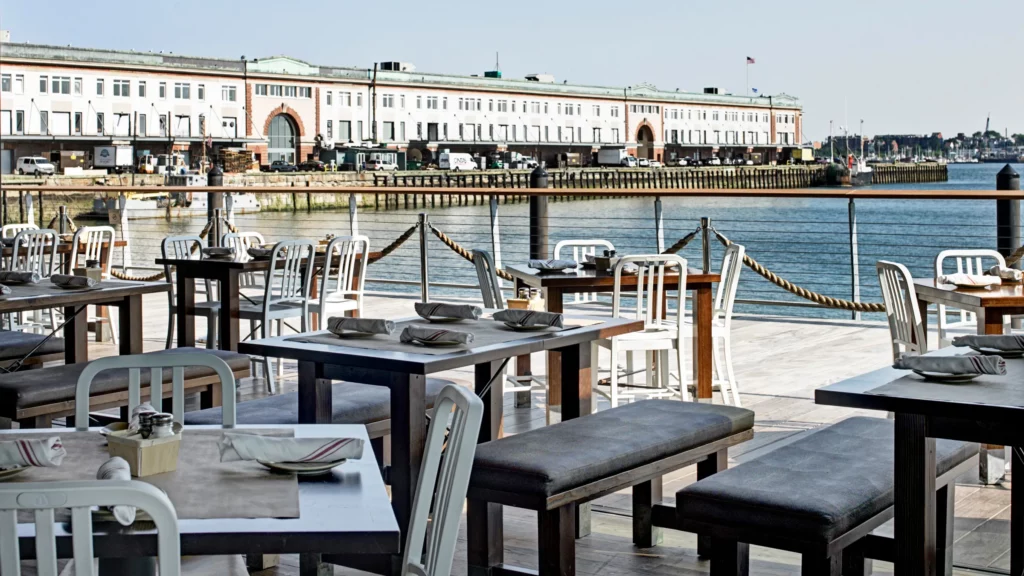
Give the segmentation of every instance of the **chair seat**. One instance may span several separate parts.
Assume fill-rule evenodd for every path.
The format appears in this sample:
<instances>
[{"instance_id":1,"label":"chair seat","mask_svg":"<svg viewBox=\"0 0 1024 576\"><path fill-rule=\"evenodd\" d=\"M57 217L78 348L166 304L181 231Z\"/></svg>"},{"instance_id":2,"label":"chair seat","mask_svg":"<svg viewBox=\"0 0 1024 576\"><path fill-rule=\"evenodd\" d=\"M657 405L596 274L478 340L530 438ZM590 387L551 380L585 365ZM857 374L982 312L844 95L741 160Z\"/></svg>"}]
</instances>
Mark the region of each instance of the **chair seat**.
<instances>
[{"instance_id":1,"label":"chair seat","mask_svg":"<svg viewBox=\"0 0 1024 576\"><path fill-rule=\"evenodd\" d=\"M828 542L891 507L894 501L894 421L882 418L853 417L809 434L803 438L688 486L677 492L677 514L680 520L766 533L781 532L798 540ZM948 440L936 440L937 474L942 475L978 453L978 445Z\"/></svg>"},{"instance_id":2,"label":"chair seat","mask_svg":"<svg viewBox=\"0 0 1024 576\"><path fill-rule=\"evenodd\" d=\"M340 382L332 385L332 423L337 424L368 424L390 419L390 397L388 388L374 385ZM291 392L237 403L236 416L238 424L298 424L298 392ZM218 425L222 423L221 407L189 412L184 415L184 424L189 425ZM446 380L427 378L426 383L426 401L428 407L432 407L434 400L443 387L452 383Z\"/></svg>"},{"instance_id":3,"label":"chair seat","mask_svg":"<svg viewBox=\"0 0 1024 576\"><path fill-rule=\"evenodd\" d=\"M662 325L658 327L647 328L643 331L624 334L614 338L617 348L623 351L635 349L646 350L672 350L678 343L678 332L675 325ZM612 347L612 339L600 339L596 341L598 346L608 349Z\"/></svg>"},{"instance_id":4,"label":"chair seat","mask_svg":"<svg viewBox=\"0 0 1024 576\"><path fill-rule=\"evenodd\" d=\"M332 309L340 311L353 310L357 309L359 303L357 300L350 298L341 298L331 299L329 297L324 307L328 309ZM309 309L314 312L317 312L321 310L321 305L319 301L313 301L311 300L309 304Z\"/></svg>"},{"instance_id":5,"label":"chair seat","mask_svg":"<svg viewBox=\"0 0 1024 576\"><path fill-rule=\"evenodd\" d=\"M195 316L212 317L218 316L221 308L220 303L215 301L216 302L201 302L195 304ZM177 305L172 305L170 308L170 314L177 314Z\"/></svg>"},{"instance_id":6,"label":"chair seat","mask_svg":"<svg viewBox=\"0 0 1024 576\"><path fill-rule=\"evenodd\" d=\"M283 302L271 304L269 308L270 314L274 315L279 313L292 312L297 316L302 314L303 304L298 302ZM245 319L254 319L258 320L263 318L264 310L263 304L250 304L246 303L241 305L239 310L240 318Z\"/></svg>"},{"instance_id":7,"label":"chair seat","mask_svg":"<svg viewBox=\"0 0 1024 576\"><path fill-rule=\"evenodd\" d=\"M29 354L38 345L43 344L31 355L40 356L63 353L65 348L64 339L55 337L47 340L44 335L18 331L0 330L0 361L18 360Z\"/></svg>"}]
</instances>

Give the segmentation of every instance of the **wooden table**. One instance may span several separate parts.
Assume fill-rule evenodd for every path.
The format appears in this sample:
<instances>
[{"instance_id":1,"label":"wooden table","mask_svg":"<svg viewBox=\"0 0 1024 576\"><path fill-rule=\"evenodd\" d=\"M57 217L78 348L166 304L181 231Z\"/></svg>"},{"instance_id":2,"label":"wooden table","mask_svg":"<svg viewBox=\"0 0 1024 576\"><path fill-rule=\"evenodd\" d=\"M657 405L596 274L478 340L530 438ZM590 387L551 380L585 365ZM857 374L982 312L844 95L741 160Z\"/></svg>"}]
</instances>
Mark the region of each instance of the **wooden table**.
<instances>
[{"instance_id":1,"label":"wooden table","mask_svg":"<svg viewBox=\"0 0 1024 576\"><path fill-rule=\"evenodd\" d=\"M241 343L238 351L247 354L298 360L299 422L331 422L332 408L332 379L389 387L391 401L391 467L392 505L403 533L408 525L424 447L426 428L425 384L427 374L473 366L475 391L484 399L484 416L479 438L482 443L502 436L502 428L504 360L536 352L549 351L559 355L562 380L562 419L569 419L590 413L592 404L590 370L591 341L643 330L643 322L625 319L583 318L595 324L548 333L523 332L521 338L501 343L438 354L417 353L416 345L409 345L409 352L384 351L350 346L299 342L295 339L328 332L283 336ZM459 323L452 328L468 330L471 325Z\"/></svg>"},{"instance_id":2,"label":"wooden table","mask_svg":"<svg viewBox=\"0 0 1024 576\"><path fill-rule=\"evenodd\" d=\"M1024 285L1012 283L1008 283L988 289L961 289L949 284L938 283L933 279L916 279L914 283L923 325L927 334L927 308L929 304L934 303L977 313L978 334L1003 334L1004 316L1011 315L1024 314Z\"/></svg>"},{"instance_id":3,"label":"wooden table","mask_svg":"<svg viewBox=\"0 0 1024 576\"><path fill-rule=\"evenodd\" d=\"M300 574L315 574L321 553L383 556L401 553L399 529L392 512L387 492L371 449L365 427L361 425L267 426L248 425L244 428L293 428L297 437L348 437L363 438L365 445L363 458L350 460L327 475L299 479L299 500L300 516L296 518L280 518L182 519L178 521L182 555L214 555L299 553L301 565ZM156 556L155 530L135 526L129 530L98 523L94 525L94 556L115 558ZM34 558L34 525L28 524L19 528L22 558ZM58 551L65 557L71 557L71 536L68 524L55 525ZM15 430L0 432L0 439L10 439L10 435L23 432ZM190 429L220 429L216 426L195 426ZM55 429L55 433L69 433L69 428ZM23 431L38 434L40 429Z\"/></svg>"},{"instance_id":4,"label":"wooden table","mask_svg":"<svg viewBox=\"0 0 1024 576\"><path fill-rule=\"evenodd\" d=\"M937 514L948 512L939 521L951 521L951 507L937 508L935 494L935 438L942 438L981 443L996 443L1012 446L1012 466L1015 471L1024 470L1024 429L1019 425L1024 413L1024 359L1009 359L1007 363L1008 376L983 376L967 384L951 385L933 384L911 388L902 380L898 391L883 395L872 392L880 387L907 376L910 372L885 368L818 389L815 393L815 403L895 413L895 517L896 575L932 576L935 572ZM1024 574L1024 485L1013 485L1012 489L1010 522L1011 574ZM961 354L963 349L949 347L927 354L933 356Z\"/></svg>"},{"instance_id":5,"label":"wooden table","mask_svg":"<svg viewBox=\"0 0 1024 576\"><path fill-rule=\"evenodd\" d=\"M697 388L697 399L708 401L712 398L712 354L713 284L721 280L720 273L704 273L695 269L687 269L686 289L694 292L694 303L692 308L694 332L692 361ZM563 313L563 296L575 293L614 292L614 273L590 268L580 268L574 273L543 273L523 265L510 265L504 269L515 278L517 295L520 287L538 288L542 291L548 312ZM549 403L558 404L561 391L559 361L553 354L548 354L548 387ZM624 274L620 277L622 286L635 292L638 275ZM672 290L678 289L678 275L666 273L665 288ZM520 365L520 373L529 369L529 359L525 358Z\"/></svg>"},{"instance_id":6,"label":"wooden table","mask_svg":"<svg viewBox=\"0 0 1024 576\"><path fill-rule=\"evenodd\" d=\"M83 313L89 305L112 306L119 308L119 351L121 355L139 354L143 352L143 317L142 295L165 292L170 288L165 282L135 282L115 280L102 281L97 289L85 290L68 290L59 288L45 279L37 284L11 285L11 294L0 299L0 314L62 308L65 319L69 319L63 329L65 341L65 363L69 364L88 361L88 315Z\"/></svg>"}]
</instances>

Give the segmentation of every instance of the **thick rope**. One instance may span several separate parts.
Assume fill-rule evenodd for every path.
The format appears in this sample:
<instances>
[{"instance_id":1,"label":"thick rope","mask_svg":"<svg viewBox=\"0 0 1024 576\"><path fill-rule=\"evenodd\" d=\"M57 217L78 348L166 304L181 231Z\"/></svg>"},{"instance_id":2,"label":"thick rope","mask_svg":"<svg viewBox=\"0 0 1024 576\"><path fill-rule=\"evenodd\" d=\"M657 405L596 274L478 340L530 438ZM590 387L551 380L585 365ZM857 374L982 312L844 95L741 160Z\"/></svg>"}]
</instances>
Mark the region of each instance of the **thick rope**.
<instances>
[{"instance_id":1,"label":"thick rope","mask_svg":"<svg viewBox=\"0 0 1024 576\"><path fill-rule=\"evenodd\" d=\"M396 250L414 234L418 227L418 225L413 225L394 241L383 249L381 251L378 256L368 258L368 264L373 264L389 255Z\"/></svg>"},{"instance_id":2,"label":"thick rope","mask_svg":"<svg viewBox=\"0 0 1024 576\"><path fill-rule=\"evenodd\" d=\"M769 281L795 295L826 307L861 312L885 312L885 304L877 303L871 303L855 302L843 299L835 298L811 291L796 285L780 277L766 268L748 255L744 255L744 264ZM719 241L726 246L730 245L731 241L716 230L713 230Z\"/></svg>"},{"instance_id":3,"label":"thick rope","mask_svg":"<svg viewBox=\"0 0 1024 576\"><path fill-rule=\"evenodd\" d=\"M129 281L152 282L161 280L165 278L165 272L162 271L149 276L135 276L124 273L126 272L111 269L110 274L114 277L123 280ZM213 221L209 221L200 233L199 237L202 239L206 237L212 228ZM193 254L198 247L198 243L192 249Z\"/></svg>"},{"instance_id":4,"label":"thick rope","mask_svg":"<svg viewBox=\"0 0 1024 576\"><path fill-rule=\"evenodd\" d=\"M1022 246L1017 249L1010 255L1006 259L1006 266L1011 267L1020 262L1023 257L1024 259L1024 246Z\"/></svg>"},{"instance_id":5,"label":"thick rope","mask_svg":"<svg viewBox=\"0 0 1024 576\"><path fill-rule=\"evenodd\" d=\"M679 240L669 248L662 252L662 254L676 254L690 243L697 235L701 230L700 226L697 229Z\"/></svg>"},{"instance_id":6,"label":"thick rope","mask_svg":"<svg viewBox=\"0 0 1024 576\"><path fill-rule=\"evenodd\" d=\"M430 225L430 229L438 239L455 252L470 262L474 262L474 258L471 252L467 250L441 231ZM497 276L505 280L513 281L514 277L504 270L498 269L495 271Z\"/></svg>"}]
</instances>

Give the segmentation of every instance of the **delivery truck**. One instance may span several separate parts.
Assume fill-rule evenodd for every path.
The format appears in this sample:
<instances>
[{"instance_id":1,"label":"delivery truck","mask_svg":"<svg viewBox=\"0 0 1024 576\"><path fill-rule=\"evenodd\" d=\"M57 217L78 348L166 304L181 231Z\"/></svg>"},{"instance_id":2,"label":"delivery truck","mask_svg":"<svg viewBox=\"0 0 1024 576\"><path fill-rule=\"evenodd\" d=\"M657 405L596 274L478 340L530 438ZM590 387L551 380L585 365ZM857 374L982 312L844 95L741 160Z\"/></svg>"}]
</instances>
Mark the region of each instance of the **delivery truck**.
<instances>
[{"instance_id":1,"label":"delivery truck","mask_svg":"<svg viewBox=\"0 0 1024 576\"><path fill-rule=\"evenodd\" d=\"M456 153L444 152L439 155L438 167L443 170L461 171L476 170L479 168L475 159L469 153Z\"/></svg>"},{"instance_id":2,"label":"delivery truck","mask_svg":"<svg viewBox=\"0 0 1024 576\"><path fill-rule=\"evenodd\" d=\"M94 150L93 163L93 168L107 169L108 172L112 172L119 173L132 171L134 167L134 152L132 146L122 145L115 145L111 146L96 146Z\"/></svg>"},{"instance_id":3,"label":"delivery truck","mask_svg":"<svg viewBox=\"0 0 1024 576\"><path fill-rule=\"evenodd\" d=\"M636 159L629 155L626 149L621 147L602 147L597 154L597 163L599 166L618 167L636 167L637 163Z\"/></svg>"}]
</instances>

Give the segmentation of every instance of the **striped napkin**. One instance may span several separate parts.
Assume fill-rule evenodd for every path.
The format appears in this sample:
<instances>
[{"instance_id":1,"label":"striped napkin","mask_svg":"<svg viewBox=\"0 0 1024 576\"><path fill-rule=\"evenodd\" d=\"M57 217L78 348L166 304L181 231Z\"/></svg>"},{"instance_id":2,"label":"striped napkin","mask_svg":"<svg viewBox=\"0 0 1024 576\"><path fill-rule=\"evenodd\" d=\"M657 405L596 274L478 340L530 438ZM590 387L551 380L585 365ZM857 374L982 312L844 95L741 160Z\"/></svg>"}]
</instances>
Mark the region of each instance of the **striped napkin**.
<instances>
[{"instance_id":1,"label":"striped napkin","mask_svg":"<svg viewBox=\"0 0 1024 576\"><path fill-rule=\"evenodd\" d=\"M899 369L948 374L979 374L1002 375L1006 374L1005 360L999 356L964 355L949 357L914 356L906 356L902 357L894 363L893 367Z\"/></svg>"},{"instance_id":2,"label":"striped napkin","mask_svg":"<svg viewBox=\"0 0 1024 576\"><path fill-rule=\"evenodd\" d=\"M990 276L957 273L938 277L939 283L950 284L963 287L982 287L997 286L1001 285L1001 278L994 276Z\"/></svg>"},{"instance_id":3,"label":"striped napkin","mask_svg":"<svg viewBox=\"0 0 1024 576\"><path fill-rule=\"evenodd\" d=\"M1018 335L966 335L955 337L952 341L953 346L981 348L1010 351L1024 350L1024 336Z\"/></svg>"},{"instance_id":4,"label":"striped napkin","mask_svg":"<svg viewBox=\"0 0 1024 576\"><path fill-rule=\"evenodd\" d=\"M58 435L43 439L21 439L9 441L0 441L0 469L25 466L46 467L56 467L61 465L63 459L66 455L66 451Z\"/></svg>"},{"instance_id":5,"label":"striped napkin","mask_svg":"<svg viewBox=\"0 0 1024 576\"><path fill-rule=\"evenodd\" d=\"M990 268L987 272L988 275L1000 278L1000 279L1018 283L1022 282L1024 279L1024 272L1016 269L995 265Z\"/></svg>"},{"instance_id":6,"label":"striped napkin","mask_svg":"<svg viewBox=\"0 0 1024 576\"><path fill-rule=\"evenodd\" d=\"M108 480L127 481L131 480L130 466L127 461L120 457L112 457L101 465L97 472L97 480ZM135 521L136 515L136 507L121 505L109 508L118 523L124 526L130 526Z\"/></svg>"},{"instance_id":7,"label":"striped napkin","mask_svg":"<svg viewBox=\"0 0 1024 576\"><path fill-rule=\"evenodd\" d=\"M20 284L34 284L40 282L41 278L40 274L36 272L1 271L0 271L0 283L13 285Z\"/></svg>"},{"instance_id":8,"label":"striped napkin","mask_svg":"<svg viewBox=\"0 0 1024 576\"><path fill-rule=\"evenodd\" d=\"M346 332L354 332L372 334L384 334L388 335L392 334L395 328L394 322L389 320L365 318L335 317L329 317L327 323L329 331L336 335L342 335Z\"/></svg>"},{"instance_id":9,"label":"striped napkin","mask_svg":"<svg viewBox=\"0 0 1024 576\"><path fill-rule=\"evenodd\" d=\"M560 328L563 328L563 315L558 313L552 313L541 311L535 311L516 309L506 309L493 313L493 319L495 320L520 326L528 326L543 325Z\"/></svg>"},{"instance_id":10,"label":"striped napkin","mask_svg":"<svg viewBox=\"0 0 1024 576\"><path fill-rule=\"evenodd\" d=\"M568 269L568 268L577 268L577 262L573 260L557 260L553 259L549 260L531 259L528 264L529 268L544 271L551 271Z\"/></svg>"},{"instance_id":11,"label":"striped napkin","mask_svg":"<svg viewBox=\"0 0 1024 576\"><path fill-rule=\"evenodd\" d=\"M8 286L0 284L0 296L5 296L10 295L12 291L11 290Z\"/></svg>"},{"instance_id":12,"label":"striped napkin","mask_svg":"<svg viewBox=\"0 0 1024 576\"><path fill-rule=\"evenodd\" d=\"M224 433L219 443L221 462L260 460L268 462L302 462L306 463L323 462L333 462L345 459L360 458L363 452L363 440L356 438L286 438L247 434Z\"/></svg>"},{"instance_id":13,"label":"striped napkin","mask_svg":"<svg viewBox=\"0 0 1024 576\"><path fill-rule=\"evenodd\" d=\"M473 320L477 320L483 312L479 307L468 305L460 305L440 303L416 303L414 307L417 314L425 319L436 318L466 319Z\"/></svg>"},{"instance_id":14,"label":"striped napkin","mask_svg":"<svg viewBox=\"0 0 1024 576\"><path fill-rule=\"evenodd\" d=\"M97 285L98 283L95 279L83 276L79 276L59 274L55 274L50 277L51 282L55 285L66 288L91 288Z\"/></svg>"},{"instance_id":15,"label":"striped napkin","mask_svg":"<svg viewBox=\"0 0 1024 576\"><path fill-rule=\"evenodd\" d=\"M470 333L451 330L438 329L433 327L411 325L406 327L400 335L400 341L404 343L421 342L457 342L461 344L467 344L472 343L474 339L474 335Z\"/></svg>"}]
</instances>

